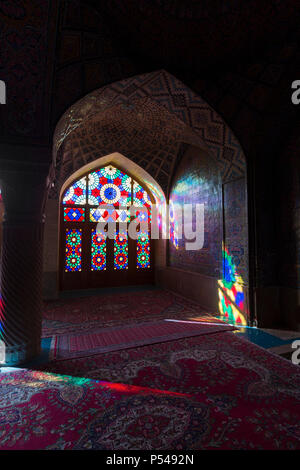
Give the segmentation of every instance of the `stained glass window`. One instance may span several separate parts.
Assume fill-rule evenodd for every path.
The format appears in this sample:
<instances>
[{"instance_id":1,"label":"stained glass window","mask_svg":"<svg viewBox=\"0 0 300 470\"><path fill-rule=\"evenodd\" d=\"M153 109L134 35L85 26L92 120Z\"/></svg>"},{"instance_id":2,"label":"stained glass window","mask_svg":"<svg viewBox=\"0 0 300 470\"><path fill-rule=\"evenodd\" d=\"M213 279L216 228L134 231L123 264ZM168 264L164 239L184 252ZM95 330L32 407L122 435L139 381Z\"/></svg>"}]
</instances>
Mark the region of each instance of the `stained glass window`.
<instances>
[{"instance_id":1,"label":"stained glass window","mask_svg":"<svg viewBox=\"0 0 300 470\"><path fill-rule=\"evenodd\" d=\"M115 204L122 206L127 206L131 204L131 178L116 168L110 165L99 170L97 170L89 174L88 179L88 202L90 205Z\"/></svg>"},{"instance_id":2,"label":"stained glass window","mask_svg":"<svg viewBox=\"0 0 300 470\"><path fill-rule=\"evenodd\" d=\"M148 194L145 189L140 186L137 182L134 182L133 187L133 204L140 207L140 206L147 207L149 210L151 206L151 201Z\"/></svg>"},{"instance_id":3,"label":"stained glass window","mask_svg":"<svg viewBox=\"0 0 300 470\"><path fill-rule=\"evenodd\" d=\"M144 207L140 209L142 210L138 210L135 212L135 216L136 218L139 222L150 223L151 221L151 214L150 210L149 210L145 207Z\"/></svg>"},{"instance_id":4,"label":"stained glass window","mask_svg":"<svg viewBox=\"0 0 300 470\"><path fill-rule=\"evenodd\" d=\"M128 235L127 231L121 231L116 234L114 242L114 268L115 270L119 270L128 269Z\"/></svg>"},{"instance_id":5,"label":"stained glass window","mask_svg":"<svg viewBox=\"0 0 300 470\"><path fill-rule=\"evenodd\" d=\"M64 208L64 221L69 222L84 222L85 218L85 209L83 208Z\"/></svg>"},{"instance_id":6,"label":"stained glass window","mask_svg":"<svg viewBox=\"0 0 300 470\"><path fill-rule=\"evenodd\" d=\"M141 232L138 237L137 240L137 268L139 269L150 268L150 246L149 233L147 232Z\"/></svg>"},{"instance_id":7,"label":"stained glass window","mask_svg":"<svg viewBox=\"0 0 300 470\"><path fill-rule=\"evenodd\" d=\"M66 272L72 272L81 271L83 266L90 264L91 271L125 270L129 268L128 244L128 232L125 228L131 219L130 208L132 204L139 209L134 213L139 223L145 222L146 226L141 226L143 233L139 234L136 244L136 259L135 264L137 269L150 268L150 230L143 231L150 226L152 216L151 212L152 204L148 193L141 185L126 174L112 165L108 165L102 168L92 171L86 176L76 181L66 189L63 198L63 222L74 224L72 229L66 229L65 249L66 253L64 265ZM99 226L91 231L87 230L90 223L109 223L117 223L116 228L117 232L114 239L113 246L114 253L112 266L106 252L107 245L105 233L101 233ZM82 257L82 244L87 247L86 262ZM82 230L73 227L79 227L82 222ZM77 207L87 205L95 207Z\"/></svg>"},{"instance_id":8,"label":"stained glass window","mask_svg":"<svg viewBox=\"0 0 300 470\"><path fill-rule=\"evenodd\" d=\"M106 270L106 240L105 233L95 229L91 233L91 271L101 271Z\"/></svg>"},{"instance_id":9,"label":"stained glass window","mask_svg":"<svg viewBox=\"0 0 300 470\"><path fill-rule=\"evenodd\" d=\"M118 209L116 209L112 207L108 207L104 209L100 208L95 209L91 208L90 211L90 221L93 222L129 222L130 218L130 215L128 210Z\"/></svg>"},{"instance_id":10,"label":"stained glass window","mask_svg":"<svg viewBox=\"0 0 300 470\"><path fill-rule=\"evenodd\" d=\"M66 240L65 249L66 253L65 258L65 272L74 272L81 271L82 267L82 229L66 229Z\"/></svg>"},{"instance_id":11,"label":"stained glass window","mask_svg":"<svg viewBox=\"0 0 300 470\"><path fill-rule=\"evenodd\" d=\"M85 205L86 203L86 177L83 178L79 180L78 180L66 190L66 191L63 198L63 204Z\"/></svg>"}]
</instances>

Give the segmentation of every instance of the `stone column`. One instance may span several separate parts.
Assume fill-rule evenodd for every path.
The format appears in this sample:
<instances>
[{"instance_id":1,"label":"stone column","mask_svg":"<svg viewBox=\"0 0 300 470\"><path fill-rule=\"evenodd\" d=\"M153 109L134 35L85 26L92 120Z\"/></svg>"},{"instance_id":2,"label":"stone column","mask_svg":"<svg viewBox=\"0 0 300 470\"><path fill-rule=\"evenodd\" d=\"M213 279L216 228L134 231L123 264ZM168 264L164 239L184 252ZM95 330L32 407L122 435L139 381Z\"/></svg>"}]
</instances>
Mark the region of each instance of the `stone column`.
<instances>
[{"instance_id":1,"label":"stone column","mask_svg":"<svg viewBox=\"0 0 300 470\"><path fill-rule=\"evenodd\" d=\"M43 211L46 189L46 178L36 171L18 171L1 174L2 180L1 184L5 209L3 227L3 238L1 268L1 304L0 319L1 325L0 336L5 348L5 365L19 365L40 354L42 310L42 259L43 237L43 224L44 220Z\"/></svg>"}]
</instances>

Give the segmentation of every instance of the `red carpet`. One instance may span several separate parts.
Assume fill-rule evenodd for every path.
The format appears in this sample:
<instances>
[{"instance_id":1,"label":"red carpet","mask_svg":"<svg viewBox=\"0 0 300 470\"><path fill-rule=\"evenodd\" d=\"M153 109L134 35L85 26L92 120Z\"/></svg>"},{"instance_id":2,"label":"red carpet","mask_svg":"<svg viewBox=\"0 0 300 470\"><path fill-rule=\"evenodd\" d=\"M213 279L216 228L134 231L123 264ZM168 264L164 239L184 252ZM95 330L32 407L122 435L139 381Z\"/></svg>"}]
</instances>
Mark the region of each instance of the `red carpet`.
<instances>
[{"instance_id":1,"label":"red carpet","mask_svg":"<svg viewBox=\"0 0 300 470\"><path fill-rule=\"evenodd\" d=\"M300 369L287 361L271 354L245 340L240 339L230 332L201 336L90 357L85 367L96 365L103 376L113 376L139 386L100 382L29 371L0 375L0 449L96 449L119 450L148 449L152 450L243 449L300 449ZM58 361L55 366L67 369L67 364L77 368L84 367L85 358L69 361ZM145 382L154 389L147 388Z\"/></svg>"},{"instance_id":2,"label":"red carpet","mask_svg":"<svg viewBox=\"0 0 300 470\"><path fill-rule=\"evenodd\" d=\"M235 328L228 325L193 322L177 321L163 321L152 323L146 323L129 325L121 327L108 328L102 329L97 332L87 334L56 336L52 337L51 352L51 359L58 359L72 357L79 357L141 346L156 343L174 340L182 338L232 330Z\"/></svg>"},{"instance_id":3,"label":"red carpet","mask_svg":"<svg viewBox=\"0 0 300 470\"><path fill-rule=\"evenodd\" d=\"M271 354L229 331L213 333L216 320L200 311L198 306L170 293L162 291L149 291L130 294L102 296L57 302L48 307L44 326L56 336L59 354L82 354L83 349L85 357L61 358L42 367L49 372L21 371L0 375L0 449L90 449L123 450L146 449L150 450L247 449L300 449L300 368L281 358ZM153 328L165 318L190 319L208 319L211 324L201 325L170 322L164 342L133 347L138 340L145 341L145 336L164 335ZM104 348L122 344L122 350L87 355L91 350L95 353L102 339L108 340ZM126 332L126 345L131 341L130 349L124 347L124 338L114 335L120 330L119 325L132 325L135 337ZM174 335L179 334L175 327L192 331L197 331L197 335L170 341L170 327ZM113 335L99 337L99 327L116 331ZM206 329L206 334L198 334L202 327ZM138 330L140 322L144 323L142 331Z\"/></svg>"},{"instance_id":4,"label":"red carpet","mask_svg":"<svg viewBox=\"0 0 300 470\"><path fill-rule=\"evenodd\" d=\"M159 289L154 289L134 292L99 295L47 302L44 306L43 323L43 330L42 335L44 338L56 335L75 334L92 331L96 328L105 328L149 321L151 322L167 318L180 319L192 319L196 317L208 321L218 321L199 307L195 302L189 301L173 293Z\"/></svg>"}]
</instances>

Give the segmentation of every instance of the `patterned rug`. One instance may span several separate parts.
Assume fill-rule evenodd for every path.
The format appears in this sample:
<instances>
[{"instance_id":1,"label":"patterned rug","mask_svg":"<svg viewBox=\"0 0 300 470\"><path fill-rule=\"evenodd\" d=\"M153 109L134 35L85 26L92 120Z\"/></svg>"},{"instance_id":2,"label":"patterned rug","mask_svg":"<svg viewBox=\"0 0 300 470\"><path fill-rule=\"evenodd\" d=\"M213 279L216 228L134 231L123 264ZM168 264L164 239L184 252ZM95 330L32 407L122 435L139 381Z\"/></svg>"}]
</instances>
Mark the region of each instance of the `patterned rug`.
<instances>
[{"instance_id":1,"label":"patterned rug","mask_svg":"<svg viewBox=\"0 0 300 470\"><path fill-rule=\"evenodd\" d=\"M103 382L31 371L0 374L0 449L94 449L123 450L146 449L150 450L245 449L300 449L300 369L285 360L269 353L230 332L225 332L104 354L90 358L56 362L51 368L79 371L85 368L92 375L100 375L113 378L113 382Z\"/></svg>"},{"instance_id":2,"label":"patterned rug","mask_svg":"<svg viewBox=\"0 0 300 470\"><path fill-rule=\"evenodd\" d=\"M95 332L76 335L65 335L55 336L52 338L50 355L51 360L56 359L78 357L84 357L106 352L132 348L139 346L157 343L174 340L182 338L209 334L226 331L235 329L234 327L227 325L174 320L169 321L149 322L118 327L109 328L105 328Z\"/></svg>"},{"instance_id":3,"label":"patterned rug","mask_svg":"<svg viewBox=\"0 0 300 470\"><path fill-rule=\"evenodd\" d=\"M181 319L191 319L198 318L207 321L219 321L203 310L196 303L187 300L173 293L159 289L124 293L100 295L47 302L44 306L42 338L60 335L91 331L99 327L104 328L128 324L139 323L149 321L162 320L166 318Z\"/></svg>"},{"instance_id":4,"label":"patterned rug","mask_svg":"<svg viewBox=\"0 0 300 470\"><path fill-rule=\"evenodd\" d=\"M229 389L235 390L232 380L237 383L241 377L240 372L247 373L250 385L252 376L256 389L252 386L253 396L265 393L268 397L268 388L271 383L277 383L281 377L283 381L288 380L292 386L295 377L300 377L300 371L286 360L279 357L230 332L213 334L188 338L108 353L101 354L89 357L55 361L43 366L43 370L50 372L134 385L182 393L189 393L193 395L204 389L203 380L206 384L206 390L210 389L208 385L213 386L215 393L219 389L221 393L228 393ZM264 381L268 386L261 387ZM297 381L293 390L296 392ZM300 388L297 393L300 399Z\"/></svg>"}]
</instances>

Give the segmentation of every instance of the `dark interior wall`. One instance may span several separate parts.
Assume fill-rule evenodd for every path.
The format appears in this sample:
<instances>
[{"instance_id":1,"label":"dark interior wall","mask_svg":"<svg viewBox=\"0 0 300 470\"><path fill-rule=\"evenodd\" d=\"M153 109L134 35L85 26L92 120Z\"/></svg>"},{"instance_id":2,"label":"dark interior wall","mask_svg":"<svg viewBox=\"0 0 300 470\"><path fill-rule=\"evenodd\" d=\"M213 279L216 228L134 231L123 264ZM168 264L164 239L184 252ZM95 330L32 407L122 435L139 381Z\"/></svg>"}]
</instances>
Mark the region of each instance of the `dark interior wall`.
<instances>
[{"instance_id":1,"label":"dark interior wall","mask_svg":"<svg viewBox=\"0 0 300 470\"><path fill-rule=\"evenodd\" d=\"M21 141L42 142L49 133L46 120L42 115L48 113L47 97L50 89L49 76L51 59L47 45L47 41L53 41L53 28L51 32L49 19L52 14L51 2L47 0L38 0L30 2L1 2L0 9L0 73L1 79L5 81L7 93L7 102L5 106L0 106L0 139L16 142Z\"/></svg>"},{"instance_id":2,"label":"dark interior wall","mask_svg":"<svg viewBox=\"0 0 300 470\"><path fill-rule=\"evenodd\" d=\"M135 74L137 69L129 58L118 50L115 38L116 32L101 7L102 2L98 2L94 5L78 0L63 0L58 3L57 14L57 36L54 63L55 78L53 84L53 92L56 99L51 103L52 125L53 129L65 110L79 99L88 93L107 84Z\"/></svg>"},{"instance_id":3,"label":"dark interior wall","mask_svg":"<svg viewBox=\"0 0 300 470\"><path fill-rule=\"evenodd\" d=\"M285 149L281 156L279 164L280 178L278 181L278 188L280 191L280 217L279 248L281 252L282 268L280 275L280 285L298 289L300 289L300 157L299 153L300 145L300 121L294 129Z\"/></svg>"},{"instance_id":4,"label":"dark interior wall","mask_svg":"<svg viewBox=\"0 0 300 470\"><path fill-rule=\"evenodd\" d=\"M1 254L2 246L3 237L2 233L3 229L2 226L4 215L4 204L1 195L0 202L0 252Z\"/></svg>"},{"instance_id":5,"label":"dark interior wall","mask_svg":"<svg viewBox=\"0 0 300 470\"><path fill-rule=\"evenodd\" d=\"M282 153L278 163L278 188L280 196L280 201L278 207L278 236L277 247L279 260L278 281L281 291L280 302L281 300L281 319L284 326L295 329L300 329L300 158L299 154L300 144L300 122L297 121L292 131L285 150Z\"/></svg>"},{"instance_id":6,"label":"dark interior wall","mask_svg":"<svg viewBox=\"0 0 300 470\"><path fill-rule=\"evenodd\" d=\"M192 250L186 250L185 245L187 240L185 236L178 240L178 247L175 247L171 240L169 244L169 266L199 273L210 277L220 278L221 266L222 228L221 226L222 216L222 189L220 175L218 167L216 163L209 155L200 149L195 147L189 147L182 159L178 167L174 177L170 194L170 200L174 205L178 205L182 211L185 204L193 204L193 231L196 227L195 220L195 208L196 204L204 204L204 245L202 249Z\"/></svg>"}]
</instances>

